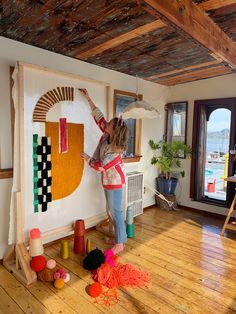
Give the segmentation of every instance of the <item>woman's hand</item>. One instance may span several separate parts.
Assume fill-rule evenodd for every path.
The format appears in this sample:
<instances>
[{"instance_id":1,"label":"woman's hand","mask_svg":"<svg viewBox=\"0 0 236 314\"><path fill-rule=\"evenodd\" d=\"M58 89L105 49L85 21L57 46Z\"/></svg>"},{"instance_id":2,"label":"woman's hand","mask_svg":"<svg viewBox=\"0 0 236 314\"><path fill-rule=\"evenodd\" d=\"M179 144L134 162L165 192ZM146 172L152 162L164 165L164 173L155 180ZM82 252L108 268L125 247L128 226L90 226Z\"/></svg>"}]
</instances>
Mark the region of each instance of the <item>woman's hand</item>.
<instances>
[{"instance_id":1,"label":"woman's hand","mask_svg":"<svg viewBox=\"0 0 236 314\"><path fill-rule=\"evenodd\" d=\"M88 102L89 105L92 111L96 108L96 106L91 99L88 93L87 89L79 89L80 92Z\"/></svg>"},{"instance_id":2,"label":"woman's hand","mask_svg":"<svg viewBox=\"0 0 236 314\"><path fill-rule=\"evenodd\" d=\"M79 89L79 90L84 97L88 100L90 99L87 89Z\"/></svg>"},{"instance_id":3,"label":"woman's hand","mask_svg":"<svg viewBox=\"0 0 236 314\"><path fill-rule=\"evenodd\" d=\"M80 155L82 159L83 159L88 162L91 157L87 154L84 152L83 151Z\"/></svg>"}]
</instances>

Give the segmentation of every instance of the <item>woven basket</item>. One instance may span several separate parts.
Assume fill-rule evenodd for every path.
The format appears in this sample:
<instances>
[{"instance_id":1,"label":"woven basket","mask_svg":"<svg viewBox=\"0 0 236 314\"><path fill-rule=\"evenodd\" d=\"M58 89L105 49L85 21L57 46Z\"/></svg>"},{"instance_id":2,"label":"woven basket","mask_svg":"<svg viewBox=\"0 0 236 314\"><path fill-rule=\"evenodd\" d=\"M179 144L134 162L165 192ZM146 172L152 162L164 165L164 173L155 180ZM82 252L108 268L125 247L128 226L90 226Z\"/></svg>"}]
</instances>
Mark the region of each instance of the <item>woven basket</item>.
<instances>
[{"instance_id":1,"label":"woven basket","mask_svg":"<svg viewBox=\"0 0 236 314\"><path fill-rule=\"evenodd\" d=\"M157 195L155 195L156 202L156 206L161 209L167 210L171 210L173 208L169 206L167 202L162 199ZM177 208L177 206L176 195L172 194L168 195L170 194L163 194L164 197L169 201L170 201L174 203L173 207Z\"/></svg>"}]
</instances>

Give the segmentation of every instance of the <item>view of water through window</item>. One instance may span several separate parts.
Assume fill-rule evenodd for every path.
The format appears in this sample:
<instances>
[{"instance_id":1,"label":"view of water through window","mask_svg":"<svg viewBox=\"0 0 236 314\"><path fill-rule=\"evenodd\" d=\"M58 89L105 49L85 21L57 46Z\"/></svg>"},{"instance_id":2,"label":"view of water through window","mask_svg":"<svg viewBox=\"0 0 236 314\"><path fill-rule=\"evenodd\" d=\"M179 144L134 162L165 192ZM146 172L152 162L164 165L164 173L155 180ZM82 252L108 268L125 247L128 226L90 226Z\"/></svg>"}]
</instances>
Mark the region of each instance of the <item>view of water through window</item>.
<instances>
[{"instance_id":1,"label":"view of water through window","mask_svg":"<svg viewBox=\"0 0 236 314\"><path fill-rule=\"evenodd\" d=\"M217 109L212 112L209 119L207 123L206 155L205 174L205 196L213 199L222 200L226 200L226 183L223 179L228 176L228 167L230 130L230 124L231 114L230 110L221 108L222 109Z\"/></svg>"}]
</instances>

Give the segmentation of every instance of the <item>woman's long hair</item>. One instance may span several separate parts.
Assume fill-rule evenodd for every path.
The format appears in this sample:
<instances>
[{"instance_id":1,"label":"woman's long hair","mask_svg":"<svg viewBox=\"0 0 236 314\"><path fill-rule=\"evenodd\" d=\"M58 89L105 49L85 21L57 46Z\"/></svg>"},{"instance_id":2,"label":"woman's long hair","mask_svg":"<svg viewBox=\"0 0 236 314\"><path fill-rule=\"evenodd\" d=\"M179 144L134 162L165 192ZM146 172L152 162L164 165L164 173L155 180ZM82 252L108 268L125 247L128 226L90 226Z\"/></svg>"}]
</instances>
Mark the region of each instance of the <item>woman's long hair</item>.
<instances>
[{"instance_id":1,"label":"woman's long hair","mask_svg":"<svg viewBox=\"0 0 236 314\"><path fill-rule=\"evenodd\" d=\"M112 150L119 153L123 152L127 150L128 138L129 132L126 123L121 118L117 118L117 117L111 120L113 124L113 131L112 135L110 139L111 147L112 145Z\"/></svg>"}]
</instances>

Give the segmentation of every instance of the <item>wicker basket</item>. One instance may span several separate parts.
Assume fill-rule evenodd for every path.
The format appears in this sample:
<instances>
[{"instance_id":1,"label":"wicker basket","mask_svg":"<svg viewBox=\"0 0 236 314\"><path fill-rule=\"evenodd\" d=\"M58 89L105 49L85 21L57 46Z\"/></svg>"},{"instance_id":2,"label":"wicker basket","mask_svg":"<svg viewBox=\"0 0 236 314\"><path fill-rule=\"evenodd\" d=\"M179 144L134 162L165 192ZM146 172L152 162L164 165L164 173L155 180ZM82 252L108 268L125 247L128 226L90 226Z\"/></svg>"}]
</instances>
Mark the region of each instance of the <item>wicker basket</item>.
<instances>
[{"instance_id":1,"label":"wicker basket","mask_svg":"<svg viewBox=\"0 0 236 314\"><path fill-rule=\"evenodd\" d=\"M167 210L171 210L173 208L169 206L167 202L162 199L157 195L155 195L156 202L156 206L161 209ZM177 206L176 195L172 194L163 194L163 195L167 200L172 202L174 203L173 207L177 208L178 204Z\"/></svg>"}]
</instances>

